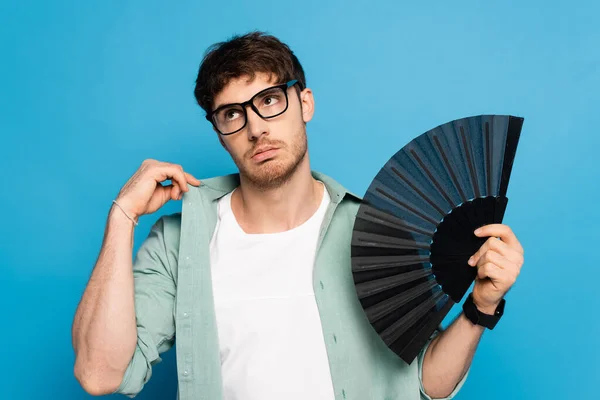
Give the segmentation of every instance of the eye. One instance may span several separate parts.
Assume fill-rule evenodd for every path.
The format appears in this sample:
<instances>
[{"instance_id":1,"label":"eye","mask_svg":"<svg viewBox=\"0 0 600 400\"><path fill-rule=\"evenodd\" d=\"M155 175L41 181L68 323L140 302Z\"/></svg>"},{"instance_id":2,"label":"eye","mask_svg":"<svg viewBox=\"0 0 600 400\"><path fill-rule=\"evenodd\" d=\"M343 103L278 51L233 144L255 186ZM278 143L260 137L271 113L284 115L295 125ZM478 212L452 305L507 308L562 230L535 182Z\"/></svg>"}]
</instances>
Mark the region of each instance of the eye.
<instances>
[{"instance_id":1,"label":"eye","mask_svg":"<svg viewBox=\"0 0 600 400\"><path fill-rule=\"evenodd\" d=\"M266 96L263 100L263 104L266 106L271 106L279 102L280 101L279 96L278 96L274 94Z\"/></svg>"},{"instance_id":2,"label":"eye","mask_svg":"<svg viewBox=\"0 0 600 400\"><path fill-rule=\"evenodd\" d=\"M236 110L230 110L226 112L225 117L228 120L232 120L238 117L239 116L239 112Z\"/></svg>"},{"instance_id":3,"label":"eye","mask_svg":"<svg viewBox=\"0 0 600 400\"><path fill-rule=\"evenodd\" d=\"M242 116L242 112L237 108L229 108L222 110L219 114L219 120L223 121L224 122L230 122L235 120L241 117Z\"/></svg>"},{"instance_id":4,"label":"eye","mask_svg":"<svg viewBox=\"0 0 600 400\"><path fill-rule=\"evenodd\" d=\"M283 101L283 97L284 95L280 89L272 89L263 93L257 98L255 103L257 106L262 108L274 106L274 105Z\"/></svg>"}]
</instances>

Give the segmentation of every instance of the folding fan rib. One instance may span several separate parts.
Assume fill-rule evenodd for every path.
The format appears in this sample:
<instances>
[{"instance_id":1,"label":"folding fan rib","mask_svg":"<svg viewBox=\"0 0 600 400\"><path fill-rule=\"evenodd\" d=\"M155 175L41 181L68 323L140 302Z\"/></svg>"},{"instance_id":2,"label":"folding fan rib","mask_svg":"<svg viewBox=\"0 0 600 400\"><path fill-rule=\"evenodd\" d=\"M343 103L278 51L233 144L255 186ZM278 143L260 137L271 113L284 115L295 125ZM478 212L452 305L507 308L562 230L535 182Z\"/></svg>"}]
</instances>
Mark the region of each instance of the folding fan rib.
<instances>
[{"instance_id":1,"label":"folding fan rib","mask_svg":"<svg viewBox=\"0 0 600 400\"><path fill-rule=\"evenodd\" d=\"M434 233L433 229L425 229L405 221L389 213L379 210L365 202L362 208L360 208L356 218L371 223L406 232L424 235L430 237L432 237Z\"/></svg>"},{"instance_id":2,"label":"folding fan rib","mask_svg":"<svg viewBox=\"0 0 600 400\"><path fill-rule=\"evenodd\" d=\"M452 260L448 258L441 262L436 262L433 266L435 276L439 283L443 286L444 283L451 281L458 281L463 282L467 281L475 276L477 272L477 269L469 266L468 268L464 266L464 260L460 263L456 260ZM468 284L469 286L472 281L469 281Z\"/></svg>"},{"instance_id":3,"label":"folding fan rib","mask_svg":"<svg viewBox=\"0 0 600 400\"><path fill-rule=\"evenodd\" d=\"M393 345L398 353L398 354L402 354L404 359L412 360L416 357L438 326L440 326L444 318L455 303L450 299L448 299L439 310L430 313L430 318L423 318L423 323L402 346L400 346L397 342Z\"/></svg>"},{"instance_id":4,"label":"folding fan rib","mask_svg":"<svg viewBox=\"0 0 600 400\"><path fill-rule=\"evenodd\" d=\"M424 301L400 318L379 334L387 345L389 345L393 343L407 330L414 325L416 321L417 321L429 311L436 306L436 304L446 295L440 291Z\"/></svg>"},{"instance_id":5,"label":"folding fan rib","mask_svg":"<svg viewBox=\"0 0 600 400\"><path fill-rule=\"evenodd\" d=\"M501 196L495 198L494 206L493 210L494 214L492 219L492 223L501 223L503 220L506 209L507 208L508 198Z\"/></svg>"},{"instance_id":6,"label":"folding fan rib","mask_svg":"<svg viewBox=\"0 0 600 400\"><path fill-rule=\"evenodd\" d=\"M465 208L468 203L464 203L463 205L458 207L453 210L447 215L444 218L437 227L436 234L439 230L444 228L451 231L451 236L458 237L463 235L460 234L467 230L470 230L474 223L471 218L466 211ZM454 223L450 224L446 223L450 219L452 219Z\"/></svg>"},{"instance_id":7,"label":"folding fan rib","mask_svg":"<svg viewBox=\"0 0 600 400\"><path fill-rule=\"evenodd\" d=\"M465 235L461 235L447 229L444 229L437 232L434 238L430 248L433 253L434 250L437 255L442 255L445 257L450 257L454 255L471 255L472 248L476 242L475 239L471 239Z\"/></svg>"},{"instance_id":8,"label":"folding fan rib","mask_svg":"<svg viewBox=\"0 0 600 400\"><path fill-rule=\"evenodd\" d=\"M395 249L405 249L409 250L416 249L428 250L431 244L408 239L400 238L372 233L364 232L356 232L352 240L352 245L370 247L375 247Z\"/></svg>"},{"instance_id":9,"label":"folding fan rib","mask_svg":"<svg viewBox=\"0 0 600 400\"><path fill-rule=\"evenodd\" d=\"M474 192L474 197L477 198L481 197L481 193L479 187L479 185L475 168L474 162L469 143L467 140L467 135L465 132L464 125L459 125L461 144L466 157L467 165L469 174L469 178Z\"/></svg>"},{"instance_id":10,"label":"folding fan rib","mask_svg":"<svg viewBox=\"0 0 600 400\"><path fill-rule=\"evenodd\" d=\"M372 193L382 199L409 214L426 223L436 226L438 223L441 216L437 218L434 218L415 205L401 200L402 196L379 182L377 182Z\"/></svg>"},{"instance_id":11,"label":"folding fan rib","mask_svg":"<svg viewBox=\"0 0 600 400\"><path fill-rule=\"evenodd\" d=\"M474 216L476 220L476 225L472 226L472 230L488 224L495 223L494 218L495 211L496 207L496 203L498 198L493 196L488 196L486 197L482 197L475 199L471 202L472 206L470 211ZM467 239L465 237L465 242ZM473 237L469 235L469 237Z\"/></svg>"},{"instance_id":12,"label":"folding fan rib","mask_svg":"<svg viewBox=\"0 0 600 400\"><path fill-rule=\"evenodd\" d=\"M476 180L479 192L479 196L475 197L484 197L488 196L486 178L486 167L485 142L484 133L482 130L482 116L464 119L463 125L465 128L467 146L469 147L473 165L474 176Z\"/></svg>"},{"instance_id":13,"label":"folding fan rib","mask_svg":"<svg viewBox=\"0 0 600 400\"><path fill-rule=\"evenodd\" d=\"M474 230L478 222L477 217L474 213L474 209L472 201L468 201L456 209L451 213L455 220L462 226L463 230L460 236L464 236L465 231L470 235Z\"/></svg>"},{"instance_id":14,"label":"folding fan rib","mask_svg":"<svg viewBox=\"0 0 600 400\"><path fill-rule=\"evenodd\" d=\"M410 174L397 162L392 158L383 169L389 170L390 174L401 179L402 182L415 194L426 202L442 216L446 214L451 208L452 210L453 202L449 196L432 176L431 171L423 170L428 178L428 181L432 186L443 198L448 203L444 210L440 205L434 202L430 196L425 193L429 191L422 187L418 187L418 181ZM413 178L412 181L408 178Z\"/></svg>"},{"instance_id":15,"label":"folding fan rib","mask_svg":"<svg viewBox=\"0 0 600 400\"><path fill-rule=\"evenodd\" d=\"M467 201L473 197L473 189L468 166L467 155L461 141L459 130L465 120L457 120L445 124L433 130L431 134L431 139L435 144L435 148L441 154L446 170L449 175L452 182L460 193L461 199L461 204Z\"/></svg>"},{"instance_id":16,"label":"folding fan rib","mask_svg":"<svg viewBox=\"0 0 600 400\"><path fill-rule=\"evenodd\" d=\"M489 196L493 195L493 191L492 187L493 183L492 178L492 144L490 128L490 123L486 120L483 125L485 128L485 132L484 136L485 138L485 147L486 173L487 195Z\"/></svg>"},{"instance_id":17,"label":"folding fan rib","mask_svg":"<svg viewBox=\"0 0 600 400\"><path fill-rule=\"evenodd\" d=\"M485 206L481 207L484 217L483 215L484 220L482 224L482 225L486 223L495 223L496 207L495 201L494 204L489 203L491 204L489 206ZM484 201L490 201L487 199L491 199L495 197L491 196L488 196L488 198Z\"/></svg>"},{"instance_id":18,"label":"folding fan rib","mask_svg":"<svg viewBox=\"0 0 600 400\"><path fill-rule=\"evenodd\" d=\"M475 225L471 227L473 232L476 228L477 228L485 224L486 222L486 210L479 206L480 205L476 205L471 209L474 222ZM481 197L476 198L480 200ZM475 200L470 201L474 203Z\"/></svg>"},{"instance_id":19,"label":"folding fan rib","mask_svg":"<svg viewBox=\"0 0 600 400\"><path fill-rule=\"evenodd\" d=\"M452 209L463 203L465 198L467 197L463 190L464 185L460 184L465 180L465 173L461 169L463 162L454 163L451 170L448 169L448 161L452 162L456 156L462 157L460 149L454 145L453 140L447 140L446 136L450 135L456 137L452 124L449 123L433 129L421 135L415 139L405 147L404 152L411 155L412 159L409 158L411 165L417 163L419 168L429 175L436 183L436 188L442 188L446 195L452 199L451 206L447 211ZM454 180L450 179L453 175ZM443 149L442 153L439 149Z\"/></svg>"},{"instance_id":20,"label":"folding fan rib","mask_svg":"<svg viewBox=\"0 0 600 400\"><path fill-rule=\"evenodd\" d=\"M353 271L357 272L381 269L392 268L407 266L429 262L429 255L407 255L405 256L392 255L388 256L369 256L353 257Z\"/></svg>"},{"instance_id":21,"label":"folding fan rib","mask_svg":"<svg viewBox=\"0 0 600 400\"><path fill-rule=\"evenodd\" d=\"M398 294L372 306L367 308L365 311L370 322L375 322L403 306L422 295L430 291L438 285L434 280L430 280Z\"/></svg>"},{"instance_id":22,"label":"folding fan rib","mask_svg":"<svg viewBox=\"0 0 600 400\"><path fill-rule=\"evenodd\" d=\"M427 268L423 269L415 270L370 281L357 284L356 287L359 299L362 299L372 295L380 293L408 283L413 282L422 278L432 275L431 268ZM433 280L432 287L438 284Z\"/></svg>"},{"instance_id":23,"label":"folding fan rib","mask_svg":"<svg viewBox=\"0 0 600 400\"><path fill-rule=\"evenodd\" d=\"M451 208L457 207L458 203L450 197L450 195L443 189L443 185L441 183L442 179L436 174L434 170L426 165L424 161L425 157L415 148L416 146L407 145L406 153L415 165L417 165L419 170L427 177L429 181L438 191L451 206ZM461 193L461 198L465 197Z\"/></svg>"},{"instance_id":24,"label":"folding fan rib","mask_svg":"<svg viewBox=\"0 0 600 400\"><path fill-rule=\"evenodd\" d=\"M508 126L508 118L504 116L490 116L491 132L490 136L491 142L491 154L492 158L491 162L492 178L492 190L491 194L495 196L499 195L501 177L503 169L504 160L504 156Z\"/></svg>"},{"instance_id":25,"label":"folding fan rib","mask_svg":"<svg viewBox=\"0 0 600 400\"><path fill-rule=\"evenodd\" d=\"M515 157L524 119L510 116L509 118L503 165L500 184L499 193L500 196L505 197Z\"/></svg>"},{"instance_id":26,"label":"folding fan rib","mask_svg":"<svg viewBox=\"0 0 600 400\"><path fill-rule=\"evenodd\" d=\"M422 321L438 314L440 309L445 304L450 300L447 294L440 290L435 290L438 288L434 288L431 293L430 299L434 306L428 308L424 306L420 313L415 313L406 321L409 326L408 331L412 331L416 328L420 327Z\"/></svg>"},{"instance_id":27,"label":"folding fan rib","mask_svg":"<svg viewBox=\"0 0 600 400\"><path fill-rule=\"evenodd\" d=\"M437 152L439 153L444 164L446 168L446 170L450 177L451 181L454 185L455 188L459 194L461 199L461 202L465 202L467 199L465 194L461 186L458 181L457 175L450 163L448 155L441 144L438 136L434 134L433 139ZM459 204L455 204L454 207L455 207Z\"/></svg>"}]
</instances>

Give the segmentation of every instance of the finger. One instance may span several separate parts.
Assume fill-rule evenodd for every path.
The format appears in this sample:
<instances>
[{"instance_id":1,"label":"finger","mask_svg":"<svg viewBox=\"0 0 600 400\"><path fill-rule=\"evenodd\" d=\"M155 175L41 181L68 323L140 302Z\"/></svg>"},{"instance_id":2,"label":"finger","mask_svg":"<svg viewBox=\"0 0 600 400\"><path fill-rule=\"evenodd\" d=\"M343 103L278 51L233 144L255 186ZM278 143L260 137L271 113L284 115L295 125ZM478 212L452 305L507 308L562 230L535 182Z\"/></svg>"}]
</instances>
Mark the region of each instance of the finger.
<instances>
[{"instance_id":1,"label":"finger","mask_svg":"<svg viewBox=\"0 0 600 400\"><path fill-rule=\"evenodd\" d=\"M164 185L157 183L157 190L160 194L161 204L166 204L168 201L173 199L173 190L174 188L172 184L162 186Z\"/></svg>"},{"instance_id":2,"label":"finger","mask_svg":"<svg viewBox=\"0 0 600 400\"><path fill-rule=\"evenodd\" d=\"M499 274L490 275L490 278L495 279L500 283L499 285L493 284L497 287L511 287L515 282L520 272L521 265L519 265L492 251L488 251L481 259L479 265L484 266L488 266L489 269L491 264L497 268L493 271L499 271Z\"/></svg>"},{"instance_id":3,"label":"finger","mask_svg":"<svg viewBox=\"0 0 600 400\"><path fill-rule=\"evenodd\" d=\"M490 279L494 285L497 286L493 283L500 281L501 280L502 274L502 270L495 264L490 262L485 264L478 268L477 275L478 279Z\"/></svg>"},{"instance_id":4,"label":"finger","mask_svg":"<svg viewBox=\"0 0 600 400\"><path fill-rule=\"evenodd\" d=\"M182 193L181 194L181 190L178 184L176 182L171 185L169 185L173 187L172 188L170 193L172 201L173 200L179 200Z\"/></svg>"},{"instance_id":5,"label":"finger","mask_svg":"<svg viewBox=\"0 0 600 400\"><path fill-rule=\"evenodd\" d=\"M499 238L506 243L511 247L515 249L522 254L524 253L523 248L512 230L509 226L502 224L491 224L483 226L475 231L474 234L479 237L495 237Z\"/></svg>"},{"instance_id":6,"label":"finger","mask_svg":"<svg viewBox=\"0 0 600 400\"><path fill-rule=\"evenodd\" d=\"M171 179L172 183L178 183L180 190L184 192L188 191L186 179L183 170L181 166L173 164L163 163L156 167L156 173L161 182L167 179Z\"/></svg>"},{"instance_id":7,"label":"finger","mask_svg":"<svg viewBox=\"0 0 600 400\"><path fill-rule=\"evenodd\" d=\"M178 167L177 166L175 174L172 178L177 182L179 189L179 191L183 193L189 191L187 180L182 168Z\"/></svg>"},{"instance_id":8,"label":"finger","mask_svg":"<svg viewBox=\"0 0 600 400\"><path fill-rule=\"evenodd\" d=\"M469 265L473 266L477 265L480 261L481 257L492 248L495 244L491 243L494 240L498 242L500 242L501 241L495 238L491 238L487 240L486 240L482 246L478 249L468 261Z\"/></svg>"},{"instance_id":9,"label":"finger","mask_svg":"<svg viewBox=\"0 0 600 400\"><path fill-rule=\"evenodd\" d=\"M494 251L490 250L483 255L479 260L478 265L483 265L488 263L492 263L496 265L500 268L503 269L511 266L513 264L509 260Z\"/></svg>"},{"instance_id":10,"label":"finger","mask_svg":"<svg viewBox=\"0 0 600 400\"><path fill-rule=\"evenodd\" d=\"M502 255L507 261L516 266L516 268L521 269L521 268L524 263L524 258L523 254L512 248L507 249Z\"/></svg>"},{"instance_id":11,"label":"finger","mask_svg":"<svg viewBox=\"0 0 600 400\"><path fill-rule=\"evenodd\" d=\"M520 271L499 268L495 263L487 263L478 268L477 277L479 279L489 279L496 289L506 289L512 287L516 281Z\"/></svg>"},{"instance_id":12,"label":"finger","mask_svg":"<svg viewBox=\"0 0 600 400\"><path fill-rule=\"evenodd\" d=\"M197 186L201 184L200 180L199 180L189 173L188 172L184 172L185 176L186 176L187 182L195 186Z\"/></svg>"},{"instance_id":13,"label":"finger","mask_svg":"<svg viewBox=\"0 0 600 400\"><path fill-rule=\"evenodd\" d=\"M171 184L162 186L160 184L163 196L163 203L165 203L169 201L170 200L178 200L180 193L179 187L178 187L177 183L173 183Z\"/></svg>"},{"instance_id":14,"label":"finger","mask_svg":"<svg viewBox=\"0 0 600 400\"><path fill-rule=\"evenodd\" d=\"M523 255L517 250L511 247L506 243L494 237L488 239L472 257L468 261L469 265L474 266L478 264L480 259L482 255L489 251L494 251L504 257L513 262L523 264Z\"/></svg>"}]
</instances>

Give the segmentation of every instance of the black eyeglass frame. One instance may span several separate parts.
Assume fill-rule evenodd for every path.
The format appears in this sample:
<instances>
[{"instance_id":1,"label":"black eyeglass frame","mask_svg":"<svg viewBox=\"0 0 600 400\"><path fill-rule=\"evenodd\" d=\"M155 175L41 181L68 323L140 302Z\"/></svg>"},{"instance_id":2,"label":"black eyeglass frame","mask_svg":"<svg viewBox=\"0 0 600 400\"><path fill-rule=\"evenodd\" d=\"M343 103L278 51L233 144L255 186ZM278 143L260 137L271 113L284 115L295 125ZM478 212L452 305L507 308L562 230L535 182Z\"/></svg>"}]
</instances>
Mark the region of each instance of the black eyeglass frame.
<instances>
[{"instance_id":1,"label":"black eyeglass frame","mask_svg":"<svg viewBox=\"0 0 600 400\"><path fill-rule=\"evenodd\" d=\"M218 133L224 136L232 135L242 130L246 127L248 121L247 110L248 104L257 115L264 119L270 119L278 116L286 112L289 106L289 102L287 89L300 82L295 79L282 84L266 88L257 93L250 99L242 103L230 103L221 106L211 112L207 113L206 118L213 126ZM266 92L278 88L282 89L285 95L286 103L284 110L274 115L266 117L262 116L256 107L253 102L255 98ZM218 128L216 123L213 119L214 115L222 109L234 106L240 106L244 113L245 122L243 126L235 131L228 133L222 133Z\"/></svg>"}]
</instances>

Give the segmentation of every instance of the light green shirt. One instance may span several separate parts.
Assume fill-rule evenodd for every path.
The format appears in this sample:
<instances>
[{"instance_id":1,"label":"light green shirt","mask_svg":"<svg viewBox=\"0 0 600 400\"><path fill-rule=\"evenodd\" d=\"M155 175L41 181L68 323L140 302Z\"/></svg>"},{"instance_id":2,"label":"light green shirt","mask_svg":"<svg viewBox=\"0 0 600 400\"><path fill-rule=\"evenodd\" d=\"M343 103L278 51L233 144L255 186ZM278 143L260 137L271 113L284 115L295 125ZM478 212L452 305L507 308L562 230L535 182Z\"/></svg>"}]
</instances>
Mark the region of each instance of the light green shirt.
<instances>
[{"instance_id":1,"label":"light green shirt","mask_svg":"<svg viewBox=\"0 0 600 400\"><path fill-rule=\"evenodd\" d=\"M236 174L204 180L199 187L189 186L190 191L184 194L182 212L160 217L139 249L134 261L135 301L138 340L135 352L117 392L134 397L151 377L152 366L161 361L160 354L170 349L176 341L177 348L178 400L222 400L222 391L220 355L212 289L209 246L217 221L217 200L239 186L239 176ZM386 346L369 323L358 300L351 271L350 246L354 222L361 200L332 179L314 171L313 176L324 183L331 198L319 235L316 259L313 269L313 286L322 326L336 400L383 400L400 399L407 400L430 399L422 390L422 361L426 346L414 362L407 364ZM453 398L465 381L466 375L448 398Z\"/></svg>"}]
</instances>

